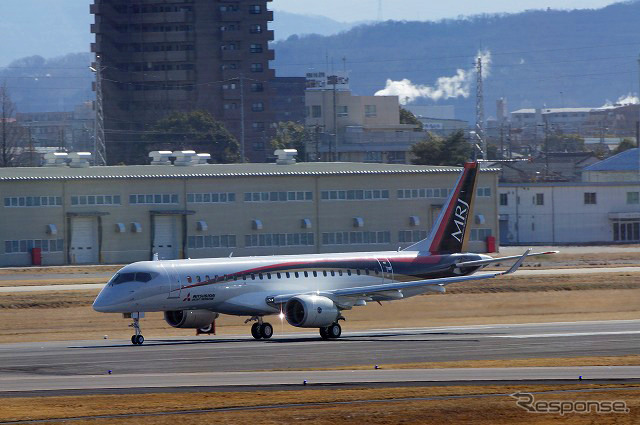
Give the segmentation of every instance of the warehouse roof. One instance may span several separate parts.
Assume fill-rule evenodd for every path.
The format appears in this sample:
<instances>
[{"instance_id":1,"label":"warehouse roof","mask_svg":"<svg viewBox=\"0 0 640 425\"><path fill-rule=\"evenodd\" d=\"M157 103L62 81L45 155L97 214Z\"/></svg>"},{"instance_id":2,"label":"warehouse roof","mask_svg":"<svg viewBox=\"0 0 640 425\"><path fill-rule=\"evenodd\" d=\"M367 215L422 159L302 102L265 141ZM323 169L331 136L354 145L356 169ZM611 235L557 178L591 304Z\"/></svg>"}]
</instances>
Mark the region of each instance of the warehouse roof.
<instances>
[{"instance_id":1,"label":"warehouse roof","mask_svg":"<svg viewBox=\"0 0 640 425\"><path fill-rule=\"evenodd\" d=\"M440 166L425 166L394 164L362 163L337 163L298 163L291 165L283 165L262 163L240 164L207 164L190 166L152 165L112 166L80 168L60 167L32 167L4 168L0 169L0 181L28 180L123 179L184 178L239 177L270 176L319 176L342 175L421 174L448 173L460 173L460 167ZM483 172L498 172L499 169L482 169Z\"/></svg>"},{"instance_id":2,"label":"warehouse roof","mask_svg":"<svg viewBox=\"0 0 640 425\"><path fill-rule=\"evenodd\" d=\"M585 168L584 171L640 171L640 149L634 148L622 152L604 160L600 161Z\"/></svg>"}]
</instances>

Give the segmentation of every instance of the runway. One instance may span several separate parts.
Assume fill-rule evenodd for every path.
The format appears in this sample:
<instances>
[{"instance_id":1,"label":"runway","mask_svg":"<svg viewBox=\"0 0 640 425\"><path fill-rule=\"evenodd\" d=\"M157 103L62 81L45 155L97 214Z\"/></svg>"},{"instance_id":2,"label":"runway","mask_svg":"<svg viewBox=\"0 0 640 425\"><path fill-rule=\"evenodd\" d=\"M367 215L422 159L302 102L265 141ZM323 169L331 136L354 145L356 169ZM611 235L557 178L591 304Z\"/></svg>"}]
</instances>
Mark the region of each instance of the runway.
<instances>
[{"instance_id":1,"label":"runway","mask_svg":"<svg viewBox=\"0 0 640 425\"><path fill-rule=\"evenodd\" d=\"M0 344L0 393L14 392L111 389L123 390L140 388L238 386L299 385L305 379L311 384L336 384L445 381L450 382L466 382L577 379L619 380L640 379L640 367L564 367L560 361L557 368L441 369L393 370L393 364L465 360L635 355L639 350L640 320L477 326L374 330L365 332L348 332L348 324L340 340L322 341L315 333L281 336L275 335L271 340L255 341L250 336L187 338L148 339L142 347L132 346L129 341L94 341ZM367 370L353 371L298 371L302 369L346 367L364 365Z\"/></svg>"}]
</instances>

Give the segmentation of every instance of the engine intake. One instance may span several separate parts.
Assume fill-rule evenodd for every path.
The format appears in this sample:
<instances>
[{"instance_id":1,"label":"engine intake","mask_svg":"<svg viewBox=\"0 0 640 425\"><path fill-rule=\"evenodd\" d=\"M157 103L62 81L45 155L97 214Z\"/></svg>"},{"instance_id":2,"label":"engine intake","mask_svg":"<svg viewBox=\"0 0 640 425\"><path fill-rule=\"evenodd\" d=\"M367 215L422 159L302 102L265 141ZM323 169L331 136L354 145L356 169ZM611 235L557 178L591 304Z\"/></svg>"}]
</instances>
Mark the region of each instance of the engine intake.
<instances>
[{"instance_id":1,"label":"engine intake","mask_svg":"<svg viewBox=\"0 0 640 425\"><path fill-rule=\"evenodd\" d=\"M284 312L287 322L293 326L304 328L315 328L326 327L336 322L339 316L339 310L333 301L327 297L312 295L300 295L291 299L286 303Z\"/></svg>"},{"instance_id":2,"label":"engine intake","mask_svg":"<svg viewBox=\"0 0 640 425\"><path fill-rule=\"evenodd\" d=\"M175 328L188 328L197 329L206 328L212 324L219 314L208 310L180 310L176 311L168 311L164 313L164 319L169 325Z\"/></svg>"}]
</instances>

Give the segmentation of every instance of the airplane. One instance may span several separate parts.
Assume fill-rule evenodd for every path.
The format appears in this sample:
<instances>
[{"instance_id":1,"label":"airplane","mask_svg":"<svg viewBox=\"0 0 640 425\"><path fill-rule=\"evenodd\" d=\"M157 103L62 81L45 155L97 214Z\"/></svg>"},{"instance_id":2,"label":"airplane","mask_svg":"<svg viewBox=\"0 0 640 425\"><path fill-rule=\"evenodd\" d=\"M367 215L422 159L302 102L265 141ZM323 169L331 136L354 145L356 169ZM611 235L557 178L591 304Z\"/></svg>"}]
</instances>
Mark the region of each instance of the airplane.
<instances>
[{"instance_id":1,"label":"airplane","mask_svg":"<svg viewBox=\"0 0 640 425\"><path fill-rule=\"evenodd\" d=\"M478 162L467 162L427 238L402 250L387 252L367 252L200 259L143 261L125 266L110 279L92 304L95 311L107 313L120 313L133 320L131 344L142 345L144 341L139 322L146 312L164 312L165 321L172 327L198 329L206 333L220 314L250 317L245 323L252 321L251 334L256 339L269 339L273 334L273 326L264 320L264 316L279 315L294 327L319 329L320 336L325 340L339 338L342 332L340 321L345 320L342 312L372 302L399 300L423 294L446 292L446 286L453 283L482 280L514 273L528 256L552 254L556 251L531 254L530 248L521 255L493 258L487 255L465 252L470 232L468 231L479 170ZM510 260L517 260L507 271L473 274L493 263L501 263Z\"/></svg>"}]
</instances>

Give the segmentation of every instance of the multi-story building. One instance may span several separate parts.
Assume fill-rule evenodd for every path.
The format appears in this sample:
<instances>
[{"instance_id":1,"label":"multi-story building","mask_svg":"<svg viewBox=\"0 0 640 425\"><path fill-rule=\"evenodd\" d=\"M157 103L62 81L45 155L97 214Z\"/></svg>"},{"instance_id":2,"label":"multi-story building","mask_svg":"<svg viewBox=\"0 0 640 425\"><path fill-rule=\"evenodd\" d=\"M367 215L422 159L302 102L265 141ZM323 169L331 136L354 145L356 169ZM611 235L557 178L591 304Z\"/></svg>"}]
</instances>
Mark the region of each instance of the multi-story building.
<instances>
[{"instance_id":1,"label":"multi-story building","mask_svg":"<svg viewBox=\"0 0 640 425\"><path fill-rule=\"evenodd\" d=\"M306 125L316 133L317 140L311 141L307 151L317 153L317 157L327 161L408 163L409 159L408 151L412 145L425 138L425 133L416 131L417 125L400 123L400 106L398 96L355 96L349 89L347 74L328 75L321 72L308 74L308 88L306 92Z\"/></svg>"},{"instance_id":2,"label":"multi-story building","mask_svg":"<svg viewBox=\"0 0 640 425\"><path fill-rule=\"evenodd\" d=\"M91 29L96 38L90 49L96 54L96 68L100 73L108 163L141 163L146 161L147 144L154 142L149 129L161 118L175 111L206 110L223 123L242 144L246 156L253 161L265 160L267 146L265 132L269 130L272 119L269 109L270 81L275 75L268 62L274 59L274 53L267 44L274 39L273 31L268 29L268 23L273 20L273 13L267 9L268 0L94 0L90 10L96 17Z\"/></svg>"}]
</instances>

